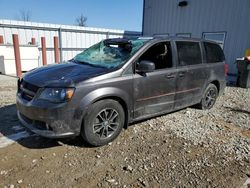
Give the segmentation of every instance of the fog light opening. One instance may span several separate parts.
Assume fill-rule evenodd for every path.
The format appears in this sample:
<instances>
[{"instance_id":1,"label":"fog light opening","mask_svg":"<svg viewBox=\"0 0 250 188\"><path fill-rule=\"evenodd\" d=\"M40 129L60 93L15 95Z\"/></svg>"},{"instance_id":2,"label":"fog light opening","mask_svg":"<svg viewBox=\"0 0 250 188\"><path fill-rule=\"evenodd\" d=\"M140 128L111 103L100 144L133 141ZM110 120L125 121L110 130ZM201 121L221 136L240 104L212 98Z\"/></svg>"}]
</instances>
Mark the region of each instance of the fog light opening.
<instances>
[{"instance_id":1,"label":"fog light opening","mask_svg":"<svg viewBox=\"0 0 250 188\"><path fill-rule=\"evenodd\" d=\"M49 124L47 122L45 125L47 130L53 131L51 130L53 130Z\"/></svg>"}]
</instances>

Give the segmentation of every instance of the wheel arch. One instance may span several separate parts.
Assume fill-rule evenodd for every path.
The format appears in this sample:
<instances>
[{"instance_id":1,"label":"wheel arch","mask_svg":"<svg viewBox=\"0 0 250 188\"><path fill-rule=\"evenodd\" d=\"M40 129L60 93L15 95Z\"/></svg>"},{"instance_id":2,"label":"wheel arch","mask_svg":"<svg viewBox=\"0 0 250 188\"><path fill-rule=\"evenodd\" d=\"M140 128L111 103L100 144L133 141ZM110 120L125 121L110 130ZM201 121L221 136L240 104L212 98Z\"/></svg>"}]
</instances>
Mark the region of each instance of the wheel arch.
<instances>
[{"instance_id":1,"label":"wheel arch","mask_svg":"<svg viewBox=\"0 0 250 188\"><path fill-rule=\"evenodd\" d=\"M217 80L213 80L215 81L211 81L210 83L215 85L219 94L220 91L220 82Z\"/></svg>"},{"instance_id":2,"label":"wheel arch","mask_svg":"<svg viewBox=\"0 0 250 188\"><path fill-rule=\"evenodd\" d=\"M125 122L124 126L125 130L127 128L130 121L131 115L130 111L131 111L132 104L132 100L128 100L130 99L128 93L118 88L112 88L108 87L110 88L100 88L93 91L88 94L84 97L82 99L79 106L78 111L79 111L81 115L81 120L83 124L84 116L87 114L88 110L91 106L93 104L97 102L102 100L111 99L117 101L121 105L124 110L125 114Z\"/></svg>"}]
</instances>

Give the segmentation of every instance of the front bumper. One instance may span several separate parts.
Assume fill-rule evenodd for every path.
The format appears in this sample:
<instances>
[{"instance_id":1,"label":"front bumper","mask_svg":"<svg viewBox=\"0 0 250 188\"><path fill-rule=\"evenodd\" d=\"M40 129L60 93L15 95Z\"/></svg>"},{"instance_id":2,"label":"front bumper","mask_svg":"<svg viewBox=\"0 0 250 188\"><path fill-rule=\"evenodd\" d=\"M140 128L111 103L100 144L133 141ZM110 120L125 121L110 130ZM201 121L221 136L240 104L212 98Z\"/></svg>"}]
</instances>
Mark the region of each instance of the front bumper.
<instances>
[{"instance_id":1,"label":"front bumper","mask_svg":"<svg viewBox=\"0 0 250 188\"><path fill-rule=\"evenodd\" d=\"M49 138L61 138L70 137L75 135L75 133L71 132L60 133L56 133L51 130L50 131L48 127L47 130L41 130L35 127L34 123L29 123L26 121L24 120L27 118L23 118L23 114L22 116L19 111L17 113L19 121L27 128L33 132L41 136Z\"/></svg>"},{"instance_id":2,"label":"front bumper","mask_svg":"<svg viewBox=\"0 0 250 188\"><path fill-rule=\"evenodd\" d=\"M44 137L51 138L60 138L76 136L80 134L81 123L80 119L75 118L74 113L74 108L67 103L61 104L53 104L47 101L40 101L36 99L29 101L25 100L17 95L17 99L16 103L17 107L17 114L19 119L22 124L33 132Z\"/></svg>"}]
</instances>

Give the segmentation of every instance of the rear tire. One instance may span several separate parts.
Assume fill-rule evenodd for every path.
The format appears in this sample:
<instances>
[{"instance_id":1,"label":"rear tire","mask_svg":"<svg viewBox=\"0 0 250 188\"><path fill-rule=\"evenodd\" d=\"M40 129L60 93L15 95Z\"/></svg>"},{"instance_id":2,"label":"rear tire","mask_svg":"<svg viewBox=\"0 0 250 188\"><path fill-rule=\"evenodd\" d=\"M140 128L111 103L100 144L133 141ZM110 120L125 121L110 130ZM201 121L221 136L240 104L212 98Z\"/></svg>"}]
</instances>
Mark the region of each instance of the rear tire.
<instances>
[{"instance_id":1,"label":"rear tire","mask_svg":"<svg viewBox=\"0 0 250 188\"><path fill-rule=\"evenodd\" d=\"M108 99L106 100L99 101L93 104L84 119L81 131L81 135L85 141L89 144L93 146L101 146L106 144L114 140L120 133L124 125L125 121L125 114L123 108L120 103L114 100Z\"/></svg>"},{"instance_id":2,"label":"rear tire","mask_svg":"<svg viewBox=\"0 0 250 188\"><path fill-rule=\"evenodd\" d=\"M214 105L218 96L218 90L216 86L214 84L210 83L205 90L205 91L202 98L200 103L198 104L198 108L199 108L203 110L207 110L211 109Z\"/></svg>"}]
</instances>

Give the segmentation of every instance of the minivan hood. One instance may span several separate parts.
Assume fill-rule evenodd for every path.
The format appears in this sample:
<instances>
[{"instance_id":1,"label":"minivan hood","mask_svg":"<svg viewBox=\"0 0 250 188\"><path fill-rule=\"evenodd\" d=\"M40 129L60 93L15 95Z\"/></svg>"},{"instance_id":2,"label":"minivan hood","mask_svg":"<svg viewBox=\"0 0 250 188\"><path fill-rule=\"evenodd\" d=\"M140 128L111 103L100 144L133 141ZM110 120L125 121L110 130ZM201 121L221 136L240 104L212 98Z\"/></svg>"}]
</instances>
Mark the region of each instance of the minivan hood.
<instances>
[{"instance_id":1,"label":"minivan hood","mask_svg":"<svg viewBox=\"0 0 250 188\"><path fill-rule=\"evenodd\" d=\"M86 64L80 64L73 62L66 62L68 63L58 64L48 65L43 67L34 69L27 73L25 75L23 79L28 82L39 87L64 87L73 86L77 83L81 81L83 81L89 78L97 76L105 73L109 71L109 69L100 67L96 67Z\"/></svg>"}]
</instances>

